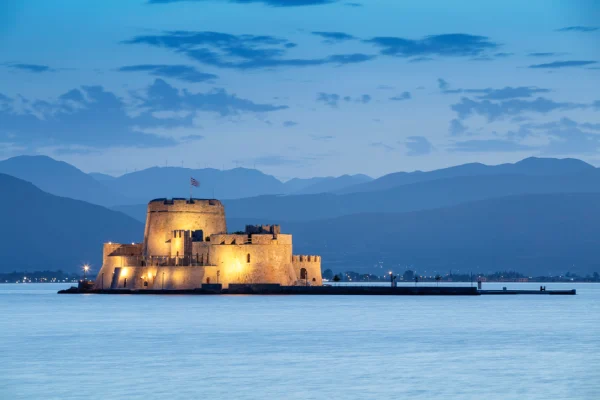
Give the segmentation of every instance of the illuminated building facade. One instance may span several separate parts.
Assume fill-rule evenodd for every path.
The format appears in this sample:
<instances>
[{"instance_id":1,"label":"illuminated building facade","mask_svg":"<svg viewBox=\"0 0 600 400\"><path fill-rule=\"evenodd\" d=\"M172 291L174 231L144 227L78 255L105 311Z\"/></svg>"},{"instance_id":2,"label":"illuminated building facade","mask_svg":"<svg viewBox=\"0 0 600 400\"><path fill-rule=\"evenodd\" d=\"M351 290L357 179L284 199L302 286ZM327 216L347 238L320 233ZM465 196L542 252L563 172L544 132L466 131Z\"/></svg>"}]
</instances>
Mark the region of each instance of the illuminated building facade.
<instances>
[{"instance_id":1,"label":"illuminated building facade","mask_svg":"<svg viewBox=\"0 0 600 400\"><path fill-rule=\"evenodd\" d=\"M231 283L275 283L283 285L322 285L320 256L308 255L292 255L292 235L281 233L279 225L246 226L245 232L227 233L224 207L220 201L211 199L155 199L148 204L148 208L143 242L128 244L105 243L103 251L103 265L95 281L95 289L162 289L166 290L199 288L204 284L221 284L225 289Z\"/></svg>"}]
</instances>

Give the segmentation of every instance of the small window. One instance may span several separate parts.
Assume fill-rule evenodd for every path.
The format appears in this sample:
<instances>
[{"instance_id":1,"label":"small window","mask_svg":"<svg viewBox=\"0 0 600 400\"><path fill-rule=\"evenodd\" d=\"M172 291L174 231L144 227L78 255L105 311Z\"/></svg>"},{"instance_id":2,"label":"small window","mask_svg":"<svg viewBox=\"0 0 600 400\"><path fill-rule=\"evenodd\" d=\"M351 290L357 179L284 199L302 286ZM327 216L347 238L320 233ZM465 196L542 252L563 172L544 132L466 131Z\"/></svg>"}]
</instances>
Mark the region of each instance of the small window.
<instances>
[{"instance_id":1,"label":"small window","mask_svg":"<svg viewBox=\"0 0 600 400\"><path fill-rule=\"evenodd\" d=\"M249 252L247 255L247 263L250 263L251 261L251 256Z\"/></svg>"}]
</instances>

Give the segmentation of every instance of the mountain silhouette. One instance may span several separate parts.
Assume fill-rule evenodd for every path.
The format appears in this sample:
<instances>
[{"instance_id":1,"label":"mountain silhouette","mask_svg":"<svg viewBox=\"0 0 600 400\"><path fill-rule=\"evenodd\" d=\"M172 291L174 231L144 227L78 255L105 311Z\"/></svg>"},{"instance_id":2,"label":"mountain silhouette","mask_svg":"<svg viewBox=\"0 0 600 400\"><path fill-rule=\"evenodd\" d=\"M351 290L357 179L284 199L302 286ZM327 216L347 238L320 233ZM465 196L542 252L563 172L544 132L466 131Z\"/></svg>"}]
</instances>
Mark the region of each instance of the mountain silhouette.
<instances>
[{"instance_id":1,"label":"mountain silhouette","mask_svg":"<svg viewBox=\"0 0 600 400\"><path fill-rule=\"evenodd\" d=\"M513 270L532 275L558 275L569 271L584 275L600 271L600 261L597 255L600 244L600 193L559 193L510 196L465 203L450 207L402 213L363 213L316 221L296 222L279 221L284 232L294 234L294 251L300 254L321 254L323 261L323 269L329 268L336 272L351 270L382 274L390 270L400 273L409 268L427 275L452 271L456 273L474 273ZM257 219L232 219L228 220L229 229L237 229L247 223L257 223ZM264 220L269 224L276 221Z\"/></svg>"},{"instance_id":2,"label":"mountain silhouette","mask_svg":"<svg viewBox=\"0 0 600 400\"><path fill-rule=\"evenodd\" d=\"M355 185L372 181L372 178L363 174L359 174L355 175L344 175L337 177L333 177L313 178L314 182L295 191L289 192L291 194L306 194L327 193L331 193Z\"/></svg>"},{"instance_id":3,"label":"mountain silhouette","mask_svg":"<svg viewBox=\"0 0 600 400\"><path fill-rule=\"evenodd\" d=\"M508 163L494 166L477 163L471 163L425 172L420 171L391 173L369 182L345 187L335 192L341 194L378 191L390 189L398 186L433 180L469 176L481 176L514 174L540 176L556 176L571 175L585 172L596 169L595 167L580 160L574 159L563 159L530 157L513 164Z\"/></svg>"},{"instance_id":4,"label":"mountain silhouette","mask_svg":"<svg viewBox=\"0 0 600 400\"><path fill-rule=\"evenodd\" d=\"M42 190L55 195L86 201L92 203L106 206L132 203L126 197L110 189L95 179L66 162L58 161L46 156L17 156L0 162L0 173L4 173L32 183Z\"/></svg>"},{"instance_id":5,"label":"mountain silhouette","mask_svg":"<svg viewBox=\"0 0 600 400\"><path fill-rule=\"evenodd\" d=\"M26 181L0 173L0 186L3 194L0 198L0 219L2 226L0 233L0 253L2 257L0 264L0 272L44 270L59 270L73 272L78 271L83 263L91 263L92 273L99 270L102 262L102 243L110 241L127 243L141 240L143 235L143 224L124 214L82 201L56 196L45 192Z\"/></svg>"},{"instance_id":6,"label":"mountain silhouette","mask_svg":"<svg viewBox=\"0 0 600 400\"><path fill-rule=\"evenodd\" d=\"M122 194L127 197L145 203L152 198L173 197L190 197L190 178L194 177L199 182L201 186L193 188L192 195L199 198L214 198L227 199L261 195L262 194L279 194L285 192L283 183L274 177L253 169L239 168L228 170L219 170L210 168L200 169L193 169L178 167L154 167L126 174L115 179L102 182L113 190Z\"/></svg>"},{"instance_id":7,"label":"mountain silhouette","mask_svg":"<svg viewBox=\"0 0 600 400\"><path fill-rule=\"evenodd\" d=\"M118 179L115 177L107 174L99 173L89 173L88 175L100 182L112 181L113 180Z\"/></svg>"}]
</instances>

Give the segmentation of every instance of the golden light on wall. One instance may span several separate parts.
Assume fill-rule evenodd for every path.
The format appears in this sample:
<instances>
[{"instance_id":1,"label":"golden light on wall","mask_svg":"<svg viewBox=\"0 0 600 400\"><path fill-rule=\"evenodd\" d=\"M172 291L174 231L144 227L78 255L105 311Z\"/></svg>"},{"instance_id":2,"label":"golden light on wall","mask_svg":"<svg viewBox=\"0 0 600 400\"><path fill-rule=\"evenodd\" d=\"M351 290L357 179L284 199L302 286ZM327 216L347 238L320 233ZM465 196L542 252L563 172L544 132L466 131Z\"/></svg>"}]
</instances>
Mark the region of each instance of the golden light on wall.
<instances>
[{"instance_id":1,"label":"golden light on wall","mask_svg":"<svg viewBox=\"0 0 600 400\"><path fill-rule=\"evenodd\" d=\"M128 272L127 268L123 268L122 270L121 268L120 277L125 277L127 276L127 272Z\"/></svg>"}]
</instances>

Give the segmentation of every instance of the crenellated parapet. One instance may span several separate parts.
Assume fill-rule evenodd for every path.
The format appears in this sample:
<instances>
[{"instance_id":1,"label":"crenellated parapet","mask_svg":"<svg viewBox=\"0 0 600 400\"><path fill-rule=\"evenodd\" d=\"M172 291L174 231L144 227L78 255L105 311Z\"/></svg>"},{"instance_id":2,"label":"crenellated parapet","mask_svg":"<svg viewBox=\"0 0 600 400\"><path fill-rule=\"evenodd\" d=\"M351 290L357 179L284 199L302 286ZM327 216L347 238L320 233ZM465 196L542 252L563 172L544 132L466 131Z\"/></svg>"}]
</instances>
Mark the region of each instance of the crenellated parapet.
<instances>
[{"instance_id":1,"label":"crenellated parapet","mask_svg":"<svg viewBox=\"0 0 600 400\"><path fill-rule=\"evenodd\" d=\"M280 225L246 225L245 229L245 233L250 234L270 234L277 235L281 233L281 230Z\"/></svg>"},{"instance_id":2,"label":"crenellated parapet","mask_svg":"<svg viewBox=\"0 0 600 400\"><path fill-rule=\"evenodd\" d=\"M292 262L321 262L321 257L317 255L293 255L292 258Z\"/></svg>"}]
</instances>

